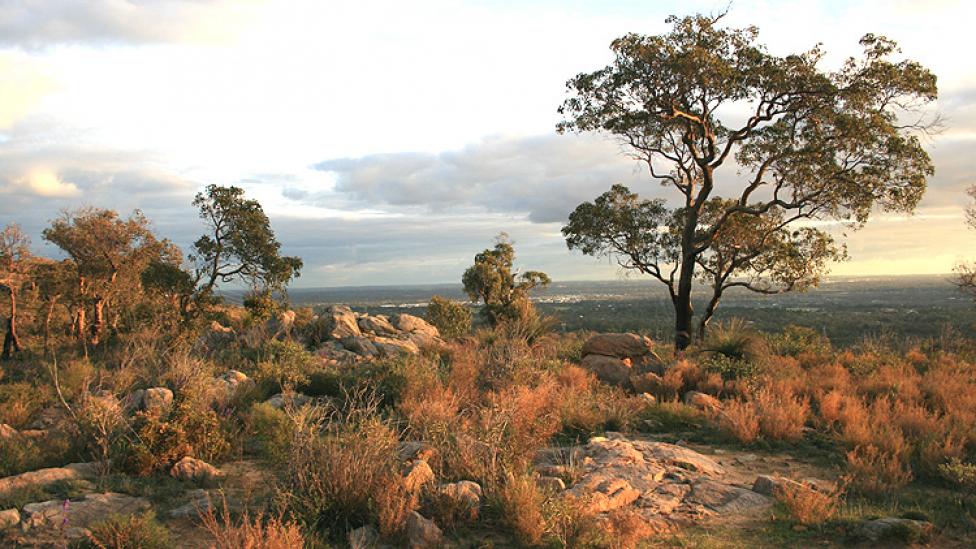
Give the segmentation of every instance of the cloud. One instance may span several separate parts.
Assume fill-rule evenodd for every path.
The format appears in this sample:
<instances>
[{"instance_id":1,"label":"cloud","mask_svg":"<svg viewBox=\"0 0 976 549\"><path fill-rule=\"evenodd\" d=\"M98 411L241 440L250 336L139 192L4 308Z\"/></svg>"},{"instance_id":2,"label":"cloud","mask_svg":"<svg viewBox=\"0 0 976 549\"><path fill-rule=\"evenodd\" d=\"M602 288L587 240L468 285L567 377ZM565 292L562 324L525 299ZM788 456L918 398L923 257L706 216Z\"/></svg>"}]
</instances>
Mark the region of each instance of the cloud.
<instances>
[{"instance_id":1,"label":"cloud","mask_svg":"<svg viewBox=\"0 0 976 549\"><path fill-rule=\"evenodd\" d=\"M55 86L55 79L43 70L40 63L21 53L9 52L0 52L0 130L8 129L32 111L45 95L54 90Z\"/></svg>"},{"instance_id":2,"label":"cloud","mask_svg":"<svg viewBox=\"0 0 976 549\"><path fill-rule=\"evenodd\" d=\"M316 169L331 173L336 177L334 192L371 206L413 207L423 206L435 211L466 209L521 214L538 223L562 222L580 202L594 198L615 183L637 185L646 182L639 163L620 154L619 146L611 140L598 137L544 135L528 137L491 137L457 150L434 154L409 152L327 160L314 165Z\"/></svg>"},{"instance_id":3,"label":"cloud","mask_svg":"<svg viewBox=\"0 0 976 549\"><path fill-rule=\"evenodd\" d=\"M39 170L31 173L24 179L23 184L28 188L39 196L48 198L57 197L71 197L79 194L79 188L73 183L62 181L58 175L46 170Z\"/></svg>"},{"instance_id":4,"label":"cloud","mask_svg":"<svg viewBox=\"0 0 976 549\"><path fill-rule=\"evenodd\" d=\"M28 49L37 49L60 44L85 44L89 45L138 44L174 42L204 42L221 41L234 34L235 29L252 15L249 11L260 2L221 0L55 0L39 1L3 0L0 4L0 46L13 46Z\"/></svg>"}]
</instances>

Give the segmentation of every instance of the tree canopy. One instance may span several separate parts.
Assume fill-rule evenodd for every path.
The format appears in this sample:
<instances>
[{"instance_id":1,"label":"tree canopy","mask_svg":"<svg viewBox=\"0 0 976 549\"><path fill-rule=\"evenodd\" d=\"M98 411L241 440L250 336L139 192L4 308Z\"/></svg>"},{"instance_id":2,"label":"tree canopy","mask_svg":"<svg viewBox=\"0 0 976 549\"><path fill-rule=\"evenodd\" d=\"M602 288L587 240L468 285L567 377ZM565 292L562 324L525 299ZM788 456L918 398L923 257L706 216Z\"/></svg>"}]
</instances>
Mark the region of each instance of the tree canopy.
<instances>
[{"instance_id":1,"label":"tree canopy","mask_svg":"<svg viewBox=\"0 0 976 549\"><path fill-rule=\"evenodd\" d=\"M195 279L201 295L209 296L218 282L242 281L258 291L281 291L291 279L299 276L303 264L301 258L281 255L280 250L281 246L275 237L268 218L258 201L245 198L243 189L233 186L225 187L210 184L204 191L196 195L193 205L199 208L201 216L209 230L194 243L191 259L195 264Z\"/></svg>"},{"instance_id":2,"label":"tree canopy","mask_svg":"<svg viewBox=\"0 0 976 549\"><path fill-rule=\"evenodd\" d=\"M824 55L820 48L782 57L771 54L758 41L757 28L732 29L720 27L720 16L669 17L671 32L655 36L629 34L612 42L615 59L605 68L573 77L567 84L570 94L559 110L566 118L556 127L560 131L597 131L617 136L627 145L631 154L645 163L653 180L676 191L678 223L667 237L645 230L646 242L627 242L630 251L645 243L648 254L668 250L663 258L674 263L672 275L649 273L662 281L671 280L676 317L676 345L681 349L691 341L693 310L691 304L692 281L698 269L729 254L729 235L770 233L760 241L766 246L788 241L793 252L778 256L788 260L799 248L810 252L831 247L822 232L766 230L812 220L838 220L858 229L874 210L908 212L914 210L934 169L918 134L931 126L922 119L921 107L937 98L936 76L915 61L890 59L897 51L894 41L867 33L862 39L863 55L846 60L838 70L828 71L818 67ZM763 252L731 271L733 277L761 266L768 279L783 275L783 263L758 264L759 258L778 257ZM665 216L663 203L645 205L629 223L662 225ZM596 247L593 234L567 242L583 250L620 252L614 246ZM723 166L731 174L719 180ZM727 270L714 262L716 272ZM673 244L662 247L660 238Z\"/></svg>"},{"instance_id":3,"label":"tree canopy","mask_svg":"<svg viewBox=\"0 0 976 549\"><path fill-rule=\"evenodd\" d=\"M550 278L545 273L538 271L527 271L521 274L514 270L515 251L513 245L503 232L496 240L495 247L476 254L473 265L464 272L462 279L464 289L472 301L485 303L480 313L492 326L505 320L520 319L531 315L532 307L529 298L530 291L537 286L544 286L550 284Z\"/></svg>"}]
</instances>

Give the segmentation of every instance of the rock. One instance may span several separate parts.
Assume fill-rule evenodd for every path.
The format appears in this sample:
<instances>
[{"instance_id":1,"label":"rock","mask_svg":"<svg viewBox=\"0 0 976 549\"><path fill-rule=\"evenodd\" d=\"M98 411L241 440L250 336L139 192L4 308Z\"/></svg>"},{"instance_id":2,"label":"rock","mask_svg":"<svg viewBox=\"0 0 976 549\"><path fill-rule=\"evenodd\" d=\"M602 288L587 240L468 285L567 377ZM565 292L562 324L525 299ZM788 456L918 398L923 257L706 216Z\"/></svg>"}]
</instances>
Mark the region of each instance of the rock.
<instances>
[{"instance_id":1,"label":"rock","mask_svg":"<svg viewBox=\"0 0 976 549\"><path fill-rule=\"evenodd\" d=\"M227 335L233 336L234 330L232 328L223 326L220 322L214 320L210 326L210 331L212 334Z\"/></svg>"},{"instance_id":2,"label":"rock","mask_svg":"<svg viewBox=\"0 0 976 549\"><path fill-rule=\"evenodd\" d=\"M422 549L440 547L443 537L443 533L439 527L431 520L424 517L414 510L409 516L407 520L406 531L410 549Z\"/></svg>"},{"instance_id":3,"label":"rock","mask_svg":"<svg viewBox=\"0 0 976 549\"><path fill-rule=\"evenodd\" d=\"M291 392L287 394L279 393L274 395L265 401L264 403L276 409L284 409L287 403L288 404L295 408L300 408L311 401L311 397L300 393Z\"/></svg>"},{"instance_id":4,"label":"rock","mask_svg":"<svg viewBox=\"0 0 976 549\"><path fill-rule=\"evenodd\" d=\"M581 363L582 367L594 373L603 382L614 385L624 385L628 383L631 373L631 369L630 364L621 359L603 355L595 354L589 354L584 357Z\"/></svg>"},{"instance_id":5,"label":"rock","mask_svg":"<svg viewBox=\"0 0 976 549\"><path fill-rule=\"evenodd\" d=\"M655 396L646 392L644 392L639 395L639 397L645 404L649 405L653 405L657 404L657 400Z\"/></svg>"},{"instance_id":6,"label":"rock","mask_svg":"<svg viewBox=\"0 0 976 549\"><path fill-rule=\"evenodd\" d=\"M379 543L379 535L376 529L372 525L368 525L350 531L348 535L348 543L351 549L372 549L377 547Z\"/></svg>"},{"instance_id":7,"label":"rock","mask_svg":"<svg viewBox=\"0 0 976 549\"><path fill-rule=\"evenodd\" d=\"M402 441L398 447L398 454L401 460L407 461L412 460L421 460L428 461L435 456L436 451L432 446L420 441Z\"/></svg>"},{"instance_id":8,"label":"rock","mask_svg":"<svg viewBox=\"0 0 976 549\"><path fill-rule=\"evenodd\" d=\"M1 511L0 512L0 530L10 528L19 524L21 519L18 509L13 508Z\"/></svg>"},{"instance_id":9,"label":"rock","mask_svg":"<svg viewBox=\"0 0 976 549\"><path fill-rule=\"evenodd\" d=\"M339 342L329 341L316 351L316 355L326 360L339 364L353 363L361 360L362 357L351 351L345 349Z\"/></svg>"},{"instance_id":10,"label":"rock","mask_svg":"<svg viewBox=\"0 0 976 549\"><path fill-rule=\"evenodd\" d=\"M416 333L408 333L406 339L411 342L419 348L427 347L436 345L443 342L439 337L425 333Z\"/></svg>"},{"instance_id":11,"label":"rock","mask_svg":"<svg viewBox=\"0 0 976 549\"><path fill-rule=\"evenodd\" d=\"M456 507L463 508L467 511L466 515L469 520L475 520L480 512L481 502L483 494L482 488L479 484L472 481L459 481L459 482L443 484L438 487L438 493L442 496L452 501Z\"/></svg>"},{"instance_id":12,"label":"rock","mask_svg":"<svg viewBox=\"0 0 976 549\"><path fill-rule=\"evenodd\" d=\"M141 513L151 508L150 502L144 498L109 492L87 495L82 499L68 501L59 499L24 505L20 526L25 531L31 531L32 535L59 534L66 524L70 527L64 532L68 538L84 537L84 530L112 515L129 515Z\"/></svg>"},{"instance_id":13,"label":"rock","mask_svg":"<svg viewBox=\"0 0 976 549\"><path fill-rule=\"evenodd\" d=\"M372 340L375 345L381 354L385 356L397 356L403 354L418 354L420 350L418 346L410 340L389 338L390 337L381 337L377 336Z\"/></svg>"},{"instance_id":14,"label":"rock","mask_svg":"<svg viewBox=\"0 0 976 549\"><path fill-rule=\"evenodd\" d=\"M345 306L331 306L323 316L325 335L329 338L335 340L341 340L348 337L358 336L362 335L358 323L355 313L349 308Z\"/></svg>"},{"instance_id":15,"label":"rock","mask_svg":"<svg viewBox=\"0 0 976 549\"><path fill-rule=\"evenodd\" d=\"M582 355L601 355L610 357L623 358L641 357L650 354L653 344L649 338L630 333L610 333L595 335L585 342L582 349Z\"/></svg>"},{"instance_id":16,"label":"rock","mask_svg":"<svg viewBox=\"0 0 976 549\"><path fill-rule=\"evenodd\" d=\"M169 411L172 407L174 397L173 393L170 389L163 387L154 387L144 391L142 397L142 408L146 411L153 414L160 415Z\"/></svg>"},{"instance_id":17,"label":"rock","mask_svg":"<svg viewBox=\"0 0 976 549\"><path fill-rule=\"evenodd\" d=\"M586 504L586 510L591 513L602 513L614 510L633 503L641 496L641 492L633 487L624 478L602 477L597 475L588 477L574 486L573 490L579 493L583 492L587 493Z\"/></svg>"},{"instance_id":18,"label":"rock","mask_svg":"<svg viewBox=\"0 0 976 549\"><path fill-rule=\"evenodd\" d=\"M683 401L686 405L688 405L709 413L716 413L720 411L722 407L721 402L713 396L697 391L689 391L684 394Z\"/></svg>"},{"instance_id":19,"label":"rock","mask_svg":"<svg viewBox=\"0 0 976 549\"><path fill-rule=\"evenodd\" d=\"M186 456L174 465L170 471L170 475L177 480L186 481L212 481L223 477L225 474L215 467L201 460L192 457Z\"/></svg>"},{"instance_id":20,"label":"rock","mask_svg":"<svg viewBox=\"0 0 976 549\"><path fill-rule=\"evenodd\" d=\"M642 528L649 528L656 532L698 522L710 516L749 514L770 507L771 499L737 485L739 475L731 475L718 463L709 457L682 446L647 440L632 440L619 433L609 432L604 437L593 437L585 446L553 452L540 452L537 459L544 461L536 464L536 471L551 478L566 471L567 451L572 455L572 472L577 479L573 486L561 493L579 502L601 520L616 512L630 512L641 519Z\"/></svg>"},{"instance_id":21,"label":"rock","mask_svg":"<svg viewBox=\"0 0 976 549\"><path fill-rule=\"evenodd\" d=\"M41 469L7 477L0 479L0 494L4 494L33 486L38 486L42 487L56 482L68 480L78 480L94 478L97 473L97 465L93 463L75 463L62 467Z\"/></svg>"},{"instance_id":22,"label":"rock","mask_svg":"<svg viewBox=\"0 0 976 549\"><path fill-rule=\"evenodd\" d=\"M691 492L686 500L700 504L719 514L743 514L769 507L772 503L772 499L747 489L723 483L709 479L699 479L693 484Z\"/></svg>"},{"instance_id":23,"label":"rock","mask_svg":"<svg viewBox=\"0 0 976 549\"><path fill-rule=\"evenodd\" d=\"M631 387L638 393L651 394L658 392L663 388L663 380L661 376L652 372L645 372L631 375L629 379Z\"/></svg>"},{"instance_id":24,"label":"rock","mask_svg":"<svg viewBox=\"0 0 976 549\"><path fill-rule=\"evenodd\" d=\"M779 490L785 490L794 491L807 489L807 487L803 484L784 477L768 475L759 475L753 483L752 490L757 493L771 497L776 497Z\"/></svg>"},{"instance_id":25,"label":"rock","mask_svg":"<svg viewBox=\"0 0 976 549\"><path fill-rule=\"evenodd\" d=\"M548 492L563 492L566 488L565 482L561 478L552 476L539 476L536 480L537 486L542 490Z\"/></svg>"},{"instance_id":26,"label":"rock","mask_svg":"<svg viewBox=\"0 0 976 549\"><path fill-rule=\"evenodd\" d=\"M255 387L255 382L242 372L235 370L229 370L229 371L215 379L215 388L218 394L219 399L224 400L232 398L243 390Z\"/></svg>"},{"instance_id":27,"label":"rock","mask_svg":"<svg viewBox=\"0 0 976 549\"><path fill-rule=\"evenodd\" d=\"M405 489L409 492L415 492L436 479L433 471L425 460L418 460L410 462L402 474Z\"/></svg>"},{"instance_id":28,"label":"rock","mask_svg":"<svg viewBox=\"0 0 976 549\"><path fill-rule=\"evenodd\" d=\"M0 424L0 440L10 439L19 437L20 435L19 431L11 426L7 424Z\"/></svg>"},{"instance_id":29,"label":"rock","mask_svg":"<svg viewBox=\"0 0 976 549\"><path fill-rule=\"evenodd\" d=\"M425 320L419 317L403 313L392 317L392 324L401 331L411 333L428 335L434 337L439 337L440 335L436 327L430 324Z\"/></svg>"},{"instance_id":30,"label":"rock","mask_svg":"<svg viewBox=\"0 0 976 549\"><path fill-rule=\"evenodd\" d=\"M267 331L275 338L280 336L289 334L294 324L296 317L295 311L289 310L280 311L266 322Z\"/></svg>"},{"instance_id":31,"label":"rock","mask_svg":"<svg viewBox=\"0 0 976 549\"><path fill-rule=\"evenodd\" d=\"M878 542L884 540L899 540L905 542L916 542L925 540L934 532L934 526L931 522L895 517L887 517L864 522L855 532L855 536L873 542Z\"/></svg>"},{"instance_id":32,"label":"rock","mask_svg":"<svg viewBox=\"0 0 976 549\"><path fill-rule=\"evenodd\" d=\"M377 335L394 335L398 334L398 330L392 325L386 317L381 316L366 316L358 319L358 324L361 332L371 333Z\"/></svg>"},{"instance_id":33,"label":"rock","mask_svg":"<svg viewBox=\"0 0 976 549\"><path fill-rule=\"evenodd\" d=\"M359 355L366 357L372 357L381 353L375 344L367 338L363 336L351 336L342 339L341 343L344 348Z\"/></svg>"}]
</instances>

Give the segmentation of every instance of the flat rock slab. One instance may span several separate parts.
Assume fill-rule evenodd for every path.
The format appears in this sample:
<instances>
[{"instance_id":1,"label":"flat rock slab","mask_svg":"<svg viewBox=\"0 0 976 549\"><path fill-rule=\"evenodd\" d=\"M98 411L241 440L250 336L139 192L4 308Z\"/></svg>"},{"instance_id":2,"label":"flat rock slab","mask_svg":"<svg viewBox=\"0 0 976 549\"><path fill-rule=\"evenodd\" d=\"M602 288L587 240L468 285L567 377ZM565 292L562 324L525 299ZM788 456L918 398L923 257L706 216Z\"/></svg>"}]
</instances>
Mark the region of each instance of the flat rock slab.
<instances>
[{"instance_id":1,"label":"flat rock slab","mask_svg":"<svg viewBox=\"0 0 976 549\"><path fill-rule=\"evenodd\" d=\"M595 437L586 445L571 450L579 480L564 493L581 502L592 512L600 514L623 508L635 510L654 531L668 530L679 525L685 525L712 517L747 515L769 507L773 499L752 491L748 486L739 486L729 479L725 468L710 457L678 445L646 440L631 440L619 434L611 433L604 437ZM544 455L536 470L548 471L560 469L559 459L552 455Z\"/></svg>"},{"instance_id":2,"label":"flat rock slab","mask_svg":"<svg viewBox=\"0 0 976 549\"><path fill-rule=\"evenodd\" d=\"M117 493L108 492L87 495L81 499L67 501L60 499L28 504L23 507L20 525L23 535L17 542L26 546L45 546L50 543L65 539L75 539L84 537L88 528L114 515L129 515L141 513L151 508L150 502L143 498Z\"/></svg>"},{"instance_id":3,"label":"flat rock slab","mask_svg":"<svg viewBox=\"0 0 976 549\"><path fill-rule=\"evenodd\" d=\"M3 478L0 478L0 495L32 486L45 486L60 481L94 478L97 465L93 463L75 463L61 467L40 469L35 471L31 471Z\"/></svg>"}]
</instances>

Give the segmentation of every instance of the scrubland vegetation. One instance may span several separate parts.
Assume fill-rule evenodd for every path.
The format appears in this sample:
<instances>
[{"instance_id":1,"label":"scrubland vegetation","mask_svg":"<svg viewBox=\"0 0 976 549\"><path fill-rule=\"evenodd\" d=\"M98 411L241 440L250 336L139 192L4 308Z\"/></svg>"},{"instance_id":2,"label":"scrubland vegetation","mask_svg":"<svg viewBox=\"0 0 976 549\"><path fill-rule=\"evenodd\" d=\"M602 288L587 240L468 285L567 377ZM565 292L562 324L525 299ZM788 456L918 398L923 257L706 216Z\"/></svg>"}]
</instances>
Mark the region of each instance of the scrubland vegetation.
<instances>
[{"instance_id":1,"label":"scrubland vegetation","mask_svg":"<svg viewBox=\"0 0 976 549\"><path fill-rule=\"evenodd\" d=\"M545 273L516 269L514 244L503 236L475 258L461 281L477 308L435 297L422 318L357 314L345 307L291 310L284 289L303 267L300 258L284 256L261 206L236 187L209 186L193 200L206 229L187 254L155 233L146 217L96 209L67 212L42 234L67 257L59 261L32 256L28 239L13 224L4 230L0 255L8 308L0 397L0 505L5 543L42 546L267 548L352 546L477 547L799 546L859 542L972 546L976 541L976 343L960 337L906 342L870 340L836 350L818 331L794 326L770 333L755 332L744 320L709 325L725 291L739 286L761 294L799 290L817 284L829 261L843 259L843 248L821 230L788 227L796 220L841 220L863 225L874 207L911 212L920 198L932 164L909 127L898 125L889 105L921 105L936 98L935 76L916 63L886 61L896 46L882 37L864 37L865 56L830 74L818 70L819 50L779 59L755 44L755 29L720 30L717 17L673 18L674 30L659 37L627 36L614 42L615 64L571 81L562 129L617 133L648 157L663 155L675 164L673 171L651 175L681 192L685 207L673 210L618 187L577 209L564 231L569 247L614 259L665 284L673 300L674 338L656 342L636 334L556 333L553 320L535 309L530 294L551 281ZM712 197L713 173L731 155L753 174L738 199ZM713 117L720 103L755 98L758 110L742 129L727 128ZM249 288L243 308L224 305L217 289L231 281ZM697 323L691 294L696 277L712 292ZM754 190L772 184L772 197L755 203Z\"/></svg>"}]
</instances>

